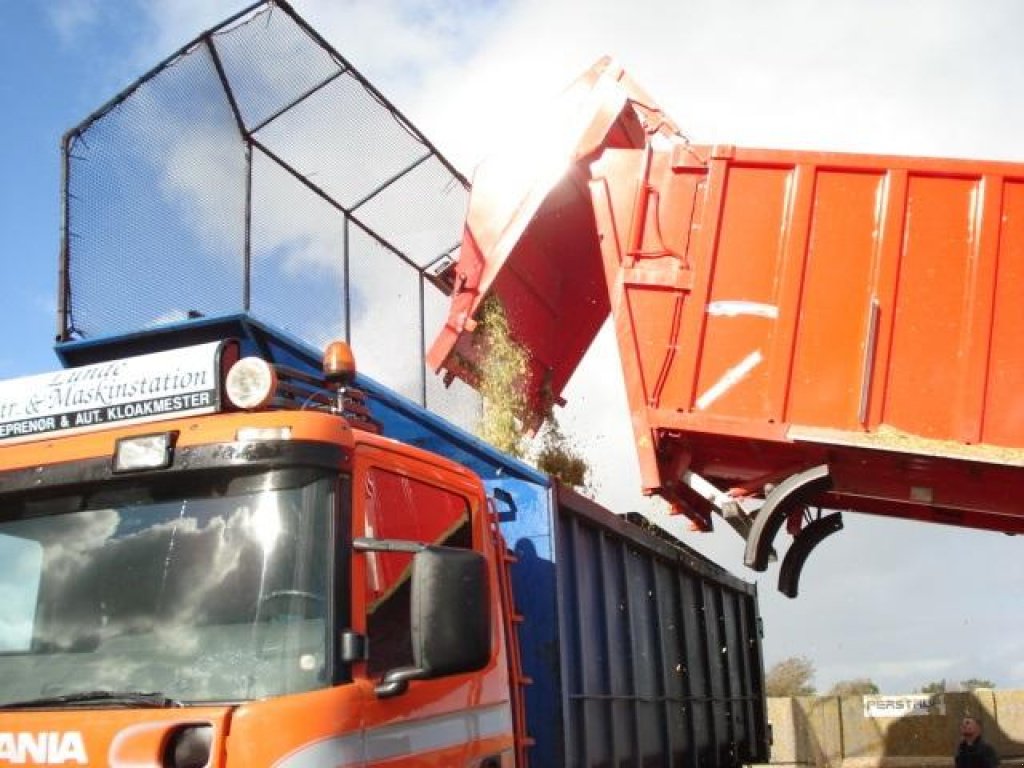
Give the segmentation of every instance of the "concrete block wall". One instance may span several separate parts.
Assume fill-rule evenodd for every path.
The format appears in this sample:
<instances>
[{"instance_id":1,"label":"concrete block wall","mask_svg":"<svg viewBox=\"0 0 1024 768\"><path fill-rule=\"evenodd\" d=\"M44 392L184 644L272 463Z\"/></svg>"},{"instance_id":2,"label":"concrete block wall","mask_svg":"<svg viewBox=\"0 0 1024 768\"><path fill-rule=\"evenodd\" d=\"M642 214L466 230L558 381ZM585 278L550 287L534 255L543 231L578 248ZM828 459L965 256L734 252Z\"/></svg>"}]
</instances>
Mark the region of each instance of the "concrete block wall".
<instances>
[{"instance_id":1,"label":"concrete block wall","mask_svg":"<svg viewBox=\"0 0 1024 768\"><path fill-rule=\"evenodd\" d=\"M959 724L965 713L980 717L988 740L994 745L1002 760L1003 768L1024 767L1024 691L986 690L968 693L947 693L942 696L941 703L926 714L897 717L870 717L865 715L864 698L859 696L779 698L768 699L768 713L773 729L772 765L781 767L816 766L831 768L947 768L953 764L953 755L959 740Z\"/></svg>"}]
</instances>

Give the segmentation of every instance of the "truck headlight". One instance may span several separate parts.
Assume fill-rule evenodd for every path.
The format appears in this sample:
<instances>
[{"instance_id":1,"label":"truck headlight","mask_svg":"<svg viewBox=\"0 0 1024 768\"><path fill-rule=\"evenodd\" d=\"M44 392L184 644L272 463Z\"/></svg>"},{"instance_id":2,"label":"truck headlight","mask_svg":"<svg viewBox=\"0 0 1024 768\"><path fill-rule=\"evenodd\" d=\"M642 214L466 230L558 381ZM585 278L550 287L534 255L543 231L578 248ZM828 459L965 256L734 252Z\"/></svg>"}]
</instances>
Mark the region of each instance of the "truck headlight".
<instances>
[{"instance_id":1,"label":"truck headlight","mask_svg":"<svg viewBox=\"0 0 1024 768\"><path fill-rule=\"evenodd\" d=\"M114 454L113 471L117 473L137 471L151 469L161 469L170 466L173 455L173 433L161 433L128 437L117 440Z\"/></svg>"},{"instance_id":2,"label":"truck headlight","mask_svg":"<svg viewBox=\"0 0 1024 768\"><path fill-rule=\"evenodd\" d=\"M277 376L272 366L262 359L255 357L246 357L236 362L230 369L225 380L225 393L230 403L239 409L250 410L261 408L267 405L275 394L277 387Z\"/></svg>"}]
</instances>

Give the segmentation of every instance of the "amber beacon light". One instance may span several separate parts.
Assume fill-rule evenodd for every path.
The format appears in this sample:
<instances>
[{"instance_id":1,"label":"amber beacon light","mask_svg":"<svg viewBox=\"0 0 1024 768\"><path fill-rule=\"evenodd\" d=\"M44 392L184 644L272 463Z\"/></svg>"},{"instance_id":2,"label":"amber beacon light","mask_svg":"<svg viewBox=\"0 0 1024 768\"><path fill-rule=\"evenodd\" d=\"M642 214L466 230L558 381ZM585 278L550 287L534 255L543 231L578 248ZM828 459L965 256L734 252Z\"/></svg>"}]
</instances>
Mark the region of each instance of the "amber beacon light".
<instances>
[{"instance_id":1,"label":"amber beacon light","mask_svg":"<svg viewBox=\"0 0 1024 768\"><path fill-rule=\"evenodd\" d=\"M352 348L344 341L333 341L326 347L323 358L323 372L326 379L336 386L348 386L353 382L356 372L356 365Z\"/></svg>"}]
</instances>

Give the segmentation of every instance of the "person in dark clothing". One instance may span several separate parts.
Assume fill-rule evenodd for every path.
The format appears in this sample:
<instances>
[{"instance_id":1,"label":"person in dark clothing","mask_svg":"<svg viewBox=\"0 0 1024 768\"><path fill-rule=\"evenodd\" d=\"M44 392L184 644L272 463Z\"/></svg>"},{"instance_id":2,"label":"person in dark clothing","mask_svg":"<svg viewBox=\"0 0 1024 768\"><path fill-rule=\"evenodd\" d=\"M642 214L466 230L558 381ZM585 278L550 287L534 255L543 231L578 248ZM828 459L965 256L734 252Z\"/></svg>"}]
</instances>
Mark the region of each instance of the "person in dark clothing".
<instances>
[{"instance_id":1,"label":"person in dark clothing","mask_svg":"<svg viewBox=\"0 0 1024 768\"><path fill-rule=\"evenodd\" d=\"M999 759L994 748L982 738L982 727L979 719L972 716L965 716L961 723L961 740L955 756L955 768L999 768Z\"/></svg>"}]
</instances>

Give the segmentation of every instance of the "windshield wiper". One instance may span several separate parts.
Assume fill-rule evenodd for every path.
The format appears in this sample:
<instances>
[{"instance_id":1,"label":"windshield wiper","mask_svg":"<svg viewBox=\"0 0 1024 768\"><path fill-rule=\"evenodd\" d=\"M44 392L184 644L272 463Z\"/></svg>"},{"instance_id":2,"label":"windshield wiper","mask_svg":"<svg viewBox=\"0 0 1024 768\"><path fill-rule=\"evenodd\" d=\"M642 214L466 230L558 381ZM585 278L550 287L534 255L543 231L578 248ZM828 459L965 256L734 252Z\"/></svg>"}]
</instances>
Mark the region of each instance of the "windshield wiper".
<instances>
[{"instance_id":1,"label":"windshield wiper","mask_svg":"<svg viewBox=\"0 0 1024 768\"><path fill-rule=\"evenodd\" d=\"M49 697L44 697L4 704L0 704L0 709L7 709L86 706L95 704L111 707L127 707L165 708L185 706L182 702L168 697L158 692L114 691L97 690Z\"/></svg>"}]
</instances>

